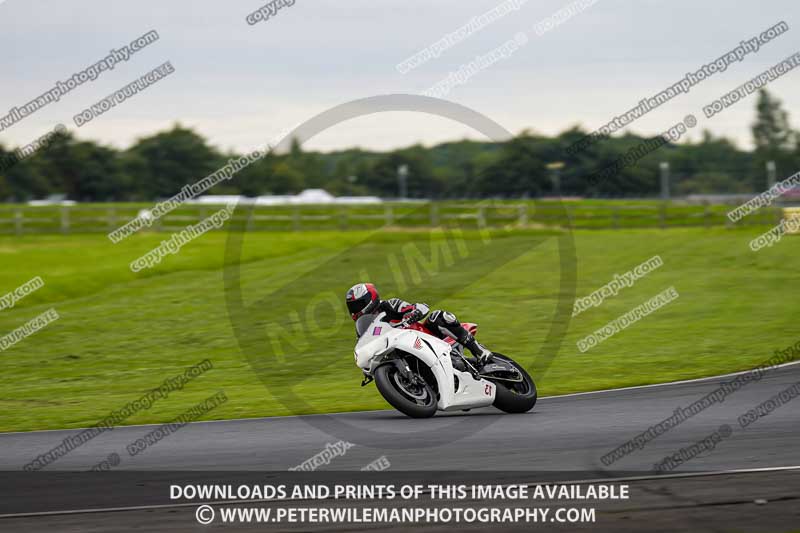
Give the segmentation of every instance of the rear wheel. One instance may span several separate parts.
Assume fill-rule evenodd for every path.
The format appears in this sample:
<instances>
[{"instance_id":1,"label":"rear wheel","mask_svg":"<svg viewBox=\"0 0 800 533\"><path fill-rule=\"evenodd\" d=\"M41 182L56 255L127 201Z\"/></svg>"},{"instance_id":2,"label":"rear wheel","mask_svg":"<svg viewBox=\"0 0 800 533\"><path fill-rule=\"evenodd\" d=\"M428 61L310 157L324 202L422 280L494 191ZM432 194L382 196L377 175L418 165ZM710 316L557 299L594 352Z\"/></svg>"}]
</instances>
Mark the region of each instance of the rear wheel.
<instances>
[{"instance_id":1,"label":"rear wheel","mask_svg":"<svg viewBox=\"0 0 800 533\"><path fill-rule=\"evenodd\" d=\"M394 364L385 364L375 369L375 382L380 393L389 403L399 411L413 418L425 418L432 417L437 409L437 400L433 389L419 374L414 374L415 381L408 380Z\"/></svg>"},{"instance_id":2,"label":"rear wheel","mask_svg":"<svg viewBox=\"0 0 800 533\"><path fill-rule=\"evenodd\" d=\"M492 380L496 387L496 395L493 405L497 408L508 413L522 413L530 411L536 404L538 394L534 381L523 367L510 358L503 355L495 353L492 358L509 364L515 368L519 374L516 379L522 378L518 381L496 380Z\"/></svg>"}]
</instances>

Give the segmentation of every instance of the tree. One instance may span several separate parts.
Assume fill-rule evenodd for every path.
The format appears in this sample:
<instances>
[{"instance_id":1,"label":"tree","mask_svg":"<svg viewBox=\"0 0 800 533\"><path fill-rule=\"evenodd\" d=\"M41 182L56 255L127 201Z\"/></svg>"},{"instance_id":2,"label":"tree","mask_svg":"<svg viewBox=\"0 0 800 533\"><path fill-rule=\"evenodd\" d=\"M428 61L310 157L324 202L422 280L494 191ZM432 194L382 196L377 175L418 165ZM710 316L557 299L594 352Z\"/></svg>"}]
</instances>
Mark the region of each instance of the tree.
<instances>
[{"instance_id":1,"label":"tree","mask_svg":"<svg viewBox=\"0 0 800 533\"><path fill-rule=\"evenodd\" d=\"M11 152L7 152L4 147L0 144L0 202L9 201L13 199L12 195L12 191L4 175L8 168L10 168L13 164L13 160Z\"/></svg>"},{"instance_id":2,"label":"tree","mask_svg":"<svg viewBox=\"0 0 800 533\"><path fill-rule=\"evenodd\" d=\"M4 202L11 199L12 195L11 189L7 183L4 176L0 175L0 202Z\"/></svg>"},{"instance_id":3,"label":"tree","mask_svg":"<svg viewBox=\"0 0 800 533\"><path fill-rule=\"evenodd\" d=\"M50 138L46 145L40 146L36 151L10 163L4 173L12 195L16 201L26 201L33 198L42 198L55 193L65 194L69 192L69 184L73 181L79 165L75 160L75 155L72 149L74 139L70 133L59 133Z\"/></svg>"},{"instance_id":4,"label":"tree","mask_svg":"<svg viewBox=\"0 0 800 533\"><path fill-rule=\"evenodd\" d=\"M171 130L141 139L128 150L124 159L126 171L136 177L137 190L143 197L151 199L169 197L179 192L183 186L200 180L223 166L225 162L219 153L207 145L205 139L193 131L176 124Z\"/></svg>"},{"instance_id":5,"label":"tree","mask_svg":"<svg viewBox=\"0 0 800 533\"><path fill-rule=\"evenodd\" d=\"M749 192L749 184L741 181L736 180L727 173L721 172L701 172L689 178L681 180L676 186L675 190L679 195L696 194L742 193Z\"/></svg>"},{"instance_id":6,"label":"tree","mask_svg":"<svg viewBox=\"0 0 800 533\"><path fill-rule=\"evenodd\" d=\"M325 170L320 155L312 152L304 152L298 138L293 138L288 156L285 156L285 162L291 168L292 172L303 177L300 181L304 187L311 188L322 188L325 184Z\"/></svg>"},{"instance_id":7,"label":"tree","mask_svg":"<svg viewBox=\"0 0 800 533\"><path fill-rule=\"evenodd\" d=\"M668 161L675 192L751 192L765 190L765 163L773 159L778 165L777 179L783 179L800 170L800 132L791 131L788 114L771 94L761 90L756 103L756 119L752 126L755 151L740 150L733 142L704 131L699 142L652 143L653 139L627 132L605 138L575 152L566 150L588 134L576 126L550 138L527 132L505 142L460 141L443 143L429 148L417 145L385 152L373 152L355 148L327 153L305 151L295 138L287 151L269 153L208 192L212 194L244 194L250 196L297 193L308 187L323 188L336 195L371 195L398 197L398 168L406 164L408 193L411 198L534 197L555 193L549 163L564 162L560 175L560 188L563 195L617 197L653 197L659 194L659 163ZM61 192L79 201L151 201L171 196L219 169L237 153L220 154L193 130L178 125L140 140L123 152L91 141L78 141L71 135L59 136L24 159L4 158L15 151L0 146L0 200L11 198L20 202ZM614 174L598 176L603 170L630 155ZM646 155L642 148L655 148Z\"/></svg>"},{"instance_id":8,"label":"tree","mask_svg":"<svg viewBox=\"0 0 800 533\"><path fill-rule=\"evenodd\" d=\"M791 150L794 146L794 132L790 129L788 113L782 109L780 101L774 97L765 89L761 89L758 94L758 98L756 106L756 120L752 126L755 147L757 151L784 150Z\"/></svg>"},{"instance_id":9,"label":"tree","mask_svg":"<svg viewBox=\"0 0 800 533\"><path fill-rule=\"evenodd\" d=\"M501 147L500 143L490 143L465 140L454 142L448 142L435 146L428 150L434 174L441 185L443 195L448 197L461 198L478 196L480 192L479 188L480 172L496 159Z\"/></svg>"},{"instance_id":10,"label":"tree","mask_svg":"<svg viewBox=\"0 0 800 533\"><path fill-rule=\"evenodd\" d=\"M66 194L69 199L85 202L121 200L125 198L128 186L124 179L119 167L118 152L112 148L100 146L92 142L77 142L71 134L56 136L51 144L40 149L32 159L37 172L50 177L52 192Z\"/></svg>"},{"instance_id":11,"label":"tree","mask_svg":"<svg viewBox=\"0 0 800 533\"><path fill-rule=\"evenodd\" d=\"M273 173L274 161L275 157L272 153L268 153L263 157L239 171L233 179L229 182L232 187L235 186L239 193L251 197L260 196L271 192L271 185L274 180Z\"/></svg>"},{"instance_id":12,"label":"tree","mask_svg":"<svg viewBox=\"0 0 800 533\"><path fill-rule=\"evenodd\" d=\"M352 196L365 195L369 193L368 189L363 182L363 176L368 175L368 164L362 157L362 152L359 150L348 150L343 153L341 157L333 158L327 161L328 168L333 168L332 172L326 172L326 181L324 187L327 191L335 195Z\"/></svg>"},{"instance_id":13,"label":"tree","mask_svg":"<svg viewBox=\"0 0 800 533\"><path fill-rule=\"evenodd\" d=\"M479 190L483 195L494 196L538 196L552 192L553 188L548 172L545 166L558 153L543 144L540 139L535 138L527 132L523 132L520 136L513 138L504 144L496 161L482 170L479 180Z\"/></svg>"},{"instance_id":14,"label":"tree","mask_svg":"<svg viewBox=\"0 0 800 533\"><path fill-rule=\"evenodd\" d=\"M779 180L795 172L792 152L795 147L796 137L789 124L788 114L781 106L781 102L764 89L761 89L758 94L758 99L756 105L756 119L752 126L752 131L755 147L753 177L754 181L753 185L755 190L763 190L766 185L764 178L765 166L768 161L775 161Z\"/></svg>"},{"instance_id":15,"label":"tree","mask_svg":"<svg viewBox=\"0 0 800 533\"><path fill-rule=\"evenodd\" d=\"M90 142L82 142L75 145L76 158L80 165L78 176L71 192L71 197L79 201L120 201L127 198L132 184L129 176L123 172L118 152L111 148L97 145Z\"/></svg>"},{"instance_id":16,"label":"tree","mask_svg":"<svg viewBox=\"0 0 800 533\"><path fill-rule=\"evenodd\" d=\"M273 194L295 194L301 192L305 187L304 176L290 165L285 156L281 156L281 159L274 165L269 183L270 188L269 192Z\"/></svg>"},{"instance_id":17,"label":"tree","mask_svg":"<svg viewBox=\"0 0 800 533\"><path fill-rule=\"evenodd\" d=\"M364 182L371 191L382 196L399 197L398 168L405 164L408 168L407 185L408 196L412 198L426 198L437 197L442 193L443 185L434 174L427 150L419 145L408 148L393 151L378 158L374 163L364 178Z\"/></svg>"}]
</instances>

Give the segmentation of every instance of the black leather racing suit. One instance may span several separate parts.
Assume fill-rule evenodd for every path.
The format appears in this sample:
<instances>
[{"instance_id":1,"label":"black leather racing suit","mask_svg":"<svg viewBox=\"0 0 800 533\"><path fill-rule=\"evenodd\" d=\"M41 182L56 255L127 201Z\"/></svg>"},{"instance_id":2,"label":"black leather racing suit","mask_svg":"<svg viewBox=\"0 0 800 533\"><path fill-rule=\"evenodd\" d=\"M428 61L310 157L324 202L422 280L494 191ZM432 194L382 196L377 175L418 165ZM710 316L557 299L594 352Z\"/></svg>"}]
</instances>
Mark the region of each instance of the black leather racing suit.
<instances>
[{"instance_id":1,"label":"black leather racing suit","mask_svg":"<svg viewBox=\"0 0 800 533\"><path fill-rule=\"evenodd\" d=\"M429 305L422 303L412 304L399 298L392 298L387 300L381 300L378 307L378 312L385 312L388 319L394 320L410 319L409 322L421 321L428 314L424 324L435 336L441 338L450 337L471 351L476 358L485 359L489 357L491 352L480 344L461 324L454 314L443 310L435 310L429 313Z\"/></svg>"}]
</instances>

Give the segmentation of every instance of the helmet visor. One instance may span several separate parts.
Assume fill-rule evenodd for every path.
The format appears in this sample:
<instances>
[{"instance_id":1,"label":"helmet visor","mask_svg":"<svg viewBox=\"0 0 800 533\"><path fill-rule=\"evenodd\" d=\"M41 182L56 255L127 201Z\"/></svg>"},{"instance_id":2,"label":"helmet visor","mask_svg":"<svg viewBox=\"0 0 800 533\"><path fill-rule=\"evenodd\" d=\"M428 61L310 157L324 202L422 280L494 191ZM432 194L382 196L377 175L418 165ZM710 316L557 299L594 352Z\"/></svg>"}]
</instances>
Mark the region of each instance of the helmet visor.
<instances>
[{"instance_id":1,"label":"helmet visor","mask_svg":"<svg viewBox=\"0 0 800 533\"><path fill-rule=\"evenodd\" d=\"M369 298L363 297L355 300L347 301L347 307L351 315L356 314L362 312L369 302Z\"/></svg>"}]
</instances>

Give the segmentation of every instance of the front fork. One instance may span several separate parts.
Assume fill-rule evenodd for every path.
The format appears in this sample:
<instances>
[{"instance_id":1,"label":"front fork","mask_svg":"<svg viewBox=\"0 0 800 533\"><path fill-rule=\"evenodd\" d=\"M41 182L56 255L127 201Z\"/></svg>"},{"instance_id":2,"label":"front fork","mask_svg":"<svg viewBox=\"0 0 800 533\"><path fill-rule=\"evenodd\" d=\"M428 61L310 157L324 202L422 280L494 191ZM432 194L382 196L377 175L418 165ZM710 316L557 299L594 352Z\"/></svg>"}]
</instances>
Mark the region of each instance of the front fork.
<instances>
[{"instance_id":1,"label":"front fork","mask_svg":"<svg viewBox=\"0 0 800 533\"><path fill-rule=\"evenodd\" d=\"M401 375L409 382L415 384L419 384L420 381L416 374L411 371L407 361L403 358L394 358L381 362L378 366L386 364L392 364L397 367ZM363 370L364 376L361 385L363 387L374 381L374 377Z\"/></svg>"}]
</instances>

